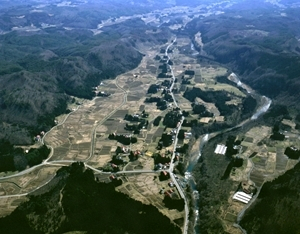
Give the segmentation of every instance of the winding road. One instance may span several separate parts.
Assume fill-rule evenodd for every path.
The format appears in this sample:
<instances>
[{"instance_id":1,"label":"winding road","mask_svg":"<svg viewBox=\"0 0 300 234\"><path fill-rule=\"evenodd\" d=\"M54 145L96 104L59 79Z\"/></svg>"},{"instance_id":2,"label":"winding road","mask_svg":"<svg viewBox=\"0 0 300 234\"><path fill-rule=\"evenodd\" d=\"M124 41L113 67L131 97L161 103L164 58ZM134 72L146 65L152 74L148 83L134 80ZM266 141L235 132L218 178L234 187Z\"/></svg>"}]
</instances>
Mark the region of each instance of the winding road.
<instances>
[{"instance_id":1,"label":"winding road","mask_svg":"<svg viewBox=\"0 0 300 234\"><path fill-rule=\"evenodd\" d=\"M14 174L2 177L0 177L0 182L4 180L10 179L16 177L22 176L27 174L33 171L38 168L40 168L47 165L50 166L65 166L78 161L79 160L63 160L49 161L53 155L54 150L53 147L45 142L45 138L48 134L59 126L62 126L66 121L69 117L72 114L77 111L80 107L80 104L75 110L67 114L61 123L53 127L47 132L44 135L41 140L42 144L43 144L47 145L50 149L51 150L49 156L40 164L36 165L24 170ZM121 87L118 83L119 76L115 79L115 83L118 89L120 89L123 93L123 99L121 104L112 111L95 126L94 127L92 131L93 132L91 142L91 149L90 154L88 158L84 160L85 165L90 168L99 173L101 173L105 174L105 172L100 171L86 164L93 155L94 150L96 130L98 126L102 124L109 118L127 102L127 91ZM8 195L0 196L0 198L8 198L12 197L25 196L29 194L30 193L24 193L20 194ZM36 188L32 191L31 192L35 191L41 187L47 184L55 175L53 175L53 177L48 181L47 181ZM20 186L16 184L17 187L21 187ZM98 97L93 98L96 99L100 97Z\"/></svg>"},{"instance_id":2,"label":"winding road","mask_svg":"<svg viewBox=\"0 0 300 234\"><path fill-rule=\"evenodd\" d=\"M88 157L83 161L86 167L89 168L97 173L109 175L112 172L104 172L93 167L87 164L94 154L95 143L96 133L96 129L101 125L114 114L118 110L127 103L127 98L128 92L124 88L119 85L118 81L119 77L115 78L115 83L118 89L122 91L123 95L122 103L113 110L108 114L99 122L93 127L91 137L91 144L90 153ZM189 214L188 203L185 194L181 187L178 183L173 173L174 167L174 163L175 153L178 141L178 134L181 128L184 118L183 116L178 127L173 146L173 151L169 169L167 171L169 172L171 179L176 187L179 194L184 201L185 216L184 220L183 233L186 234L188 225L188 212ZM15 174L0 178L0 181L6 180L12 178L25 175L33 171L38 168L42 168L44 166L57 166L59 167L71 164L72 163L77 162L77 160L59 160L49 161L53 155L54 149L51 145L47 145L51 150L49 155L47 159L40 164L27 169L22 171ZM129 174L154 173L160 173L162 170L143 170L123 171L125 170L114 173L120 175L125 174ZM51 131L64 124L70 115L77 111L80 107L80 104L75 110L66 115L63 121L46 132L41 141L43 145L48 143L45 142L45 138ZM51 181L54 176L54 174L51 178L42 184L41 184L32 191L27 193L0 196L0 198L11 198L16 197L25 196L37 190ZM172 83L169 90L171 95L173 99L174 104L178 109L178 104L175 99L174 95L172 91L175 83L175 78L172 66L168 65L171 71L172 77ZM176 42L176 38L166 47L165 55L168 56L168 63L170 59L168 53L169 48ZM17 187L21 187L20 186L16 184Z\"/></svg>"}]
</instances>

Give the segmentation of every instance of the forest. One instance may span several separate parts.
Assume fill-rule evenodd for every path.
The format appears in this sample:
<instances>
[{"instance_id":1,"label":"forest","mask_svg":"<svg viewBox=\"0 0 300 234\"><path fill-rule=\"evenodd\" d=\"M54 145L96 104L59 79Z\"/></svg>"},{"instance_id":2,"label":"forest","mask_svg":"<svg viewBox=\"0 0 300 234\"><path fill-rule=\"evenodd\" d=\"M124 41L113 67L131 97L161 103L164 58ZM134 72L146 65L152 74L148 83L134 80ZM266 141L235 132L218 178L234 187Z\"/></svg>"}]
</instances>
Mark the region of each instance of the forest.
<instances>
[{"instance_id":1,"label":"forest","mask_svg":"<svg viewBox=\"0 0 300 234\"><path fill-rule=\"evenodd\" d=\"M49 156L50 150L47 146L44 145L38 148L31 148L26 154L22 148L14 147L10 142L3 140L1 141L0 142L0 172L17 171L21 171L29 167L40 164L45 159Z\"/></svg>"},{"instance_id":2,"label":"forest","mask_svg":"<svg viewBox=\"0 0 300 234\"><path fill-rule=\"evenodd\" d=\"M295 215L300 212L299 208L300 206L299 202L300 182L300 164L298 163L295 167L273 181L265 183L262 188L258 197L254 203L246 212L240 223L240 224L249 234L262 233L272 233L276 234L287 233L298 233L300 229L300 225Z\"/></svg>"},{"instance_id":3,"label":"forest","mask_svg":"<svg viewBox=\"0 0 300 234\"><path fill-rule=\"evenodd\" d=\"M33 6L20 3L22 6L13 6L4 10L0 10L0 20L3 24L0 30L6 27L7 32L0 35L0 44L2 45L0 53L0 81L1 85L0 92L0 108L6 111L0 112L0 139L5 139L14 144L31 144L32 134L37 131L46 131L54 125L52 117L65 113L67 104L74 96L79 98L90 99L95 97L94 87L98 85L103 79L113 79L118 75L136 67L144 56L135 47L144 40L146 30L152 30L153 26L147 25L139 18L122 22L116 25L103 28L103 33L95 35L87 27L98 27L94 20L102 18L106 15L116 15L119 11L125 14L147 10L139 3L137 8L124 12L128 7L125 2L120 3L124 8L119 6L112 9L100 16L95 12L103 11L96 8L89 8L89 6L100 4L88 2L83 9L74 7L71 15L76 15L76 21L70 19L69 10L65 15L63 9L54 7L45 8L43 13L31 12ZM169 31L166 27L154 35L147 35L147 43L158 45L166 41L169 36ZM27 33L10 29L14 27L26 27L32 24L36 25L39 30ZM40 28L41 22L52 24L51 20L57 21L57 27ZM12 15L24 15L24 19L19 19L19 24L15 25ZM75 30L67 30L61 25L70 25ZM47 11L52 12L56 15L55 19L50 17ZM108 6L105 4L100 8Z\"/></svg>"},{"instance_id":4,"label":"forest","mask_svg":"<svg viewBox=\"0 0 300 234\"><path fill-rule=\"evenodd\" d=\"M177 234L181 233L180 228L171 223L169 219L161 213L153 205L146 205L132 199L126 195L115 191L115 185L119 183L110 183L106 184L97 182L92 171L84 168L83 163L74 163L70 166L59 169L56 175L57 186L49 188L45 187L40 195L29 195L29 200L21 205L10 215L0 219L0 226L2 231L7 234L24 233L40 234L43 233L62 233L80 231L91 233L109 233L113 234L126 233L132 234L137 233L147 233L151 234L166 233L172 233Z\"/></svg>"},{"instance_id":5,"label":"forest","mask_svg":"<svg viewBox=\"0 0 300 234\"><path fill-rule=\"evenodd\" d=\"M228 97L226 92L224 91L203 91L199 88L192 87L194 88L190 89L187 89L184 94L184 97L188 99L189 101L194 102L196 97L200 98L205 102L211 103L215 103L216 106L220 112L223 116L231 115L234 111L237 108L233 105L229 105L225 104L226 102L232 100Z\"/></svg>"},{"instance_id":6,"label":"forest","mask_svg":"<svg viewBox=\"0 0 300 234\"><path fill-rule=\"evenodd\" d=\"M202 41L204 45L203 49L207 54L201 58L207 58L225 65L240 76L243 82L249 84L254 90L273 99L278 98L287 105L295 104L299 98L299 75L300 73L299 47L297 40L293 40L299 33L297 26L299 23L299 12L295 9L291 10L292 1L286 1L285 3L289 17L280 17L280 13L274 14L277 9L275 5L261 2L253 5L253 2L247 0L246 2L237 4L227 11L225 15L211 16L204 18L199 17L190 22L184 30L192 37L198 32L201 32ZM236 15L242 16L239 20L236 20ZM246 27L251 24L252 29ZM255 28L256 33L251 30ZM202 49L198 48L199 52Z\"/></svg>"}]
</instances>

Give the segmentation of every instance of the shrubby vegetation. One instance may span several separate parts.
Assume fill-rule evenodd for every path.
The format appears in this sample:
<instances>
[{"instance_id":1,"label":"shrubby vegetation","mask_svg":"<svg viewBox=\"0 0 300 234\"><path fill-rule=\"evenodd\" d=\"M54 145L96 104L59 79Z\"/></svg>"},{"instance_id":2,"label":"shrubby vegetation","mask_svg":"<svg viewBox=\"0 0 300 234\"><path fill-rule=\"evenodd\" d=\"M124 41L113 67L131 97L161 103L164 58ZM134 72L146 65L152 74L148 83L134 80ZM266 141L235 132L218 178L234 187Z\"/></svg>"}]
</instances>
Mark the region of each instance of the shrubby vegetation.
<instances>
[{"instance_id":1,"label":"shrubby vegetation","mask_svg":"<svg viewBox=\"0 0 300 234\"><path fill-rule=\"evenodd\" d=\"M163 133L159 142L158 145L159 148L163 147L167 147L171 145L173 141L172 140L172 136L171 134Z\"/></svg>"},{"instance_id":2,"label":"shrubby vegetation","mask_svg":"<svg viewBox=\"0 0 300 234\"><path fill-rule=\"evenodd\" d=\"M199 162L195 167L193 172L200 198L198 203L199 209L199 216L201 217L198 222L198 227L201 233L224 233L220 217L218 212L224 204L227 204L228 194L232 191L236 190L239 183L231 180L221 180L227 167L231 160L231 157L223 156L214 154L214 150L217 144L228 141L228 145L233 145L235 141L234 132L231 132L232 137L227 134L221 134L207 142L203 149Z\"/></svg>"},{"instance_id":3,"label":"shrubby vegetation","mask_svg":"<svg viewBox=\"0 0 300 234\"><path fill-rule=\"evenodd\" d=\"M174 101L172 95L168 93L165 93L164 96L164 100L168 102L173 102Z\"/></svg>"},{"instance_id":4,"label":"shrubby vegetation","mask_svg":"<svg viewBox=\"0 0 300 234\"><path fill-rule=\"evenodd\" d=\"M226 169L222 177L220 178L223 180L228 179L228 178L230 175L232 169L236 167L241 167L243 165L243 161L245 161L241 158L232 158L229 164L228 164Z\"/></svg>"},{"instance_id":5,"label":"shrubby vegetation","mask_svg":"<svg viewBox=\"0 0 300 234\"><path fill-rule=\"evenodd\" d=\"M139 134L141 129L146 128L147 128L149 123L148 124L148 120L143 119L139 119L138 122L138 124L127 124L126 122L126 126L124 128L125 130L132 131L134 135L135 134Z\"/></svg>"},{"instance_id":6,"label":"shrubby vegetation","mask_svg":"<svg viewBox=\"0 0 300 234\"><path fill-rule=\"evenodd\" d=\"M285 139L285 135L281 133L280 133L279 129L279 125L277 124L275 124L272 130L273 133L270 137L270 139L274 140L283 141Z\"/></svg>"},{"instance_id":7,"label":"shrubby vegetation","mask_svg":"<svg viewBox=\"0 0 300 234\"><path fill-rule=\"evenodd\" d=\"M189 121L186 119L185 118L182 124L183 127L193 127L197 126L198 122L199 121L195 119L190 121Z\"/></svg>"},{"instance_id":8,"label":"shrubby vegetation","mask_svg":"<svg viewBox=\"0 0 300 234\"><path fill-rule=\"evenodd\" d=\"M155 102L158 109L163 110L167 109L167 102L161 98L157 97L149 97L151 98L146 98L145 101L147 103L153 103Z\"/></svg>"},{"instance_id":9,"label":"shrubby vegetation","mask_svg":"<svg viewBox=\"0 0 300 234\"><path fill-rule=\"evenodd\" d=\"M229 80L226 75L224 76L217 76L216 79L217 82L222 83L228 84L235 87L236 85L233 81Z\"/></svg>"},{"instance_id":10,"label":"shrubby vegetation","mask_svg":"<svg viewBox=\"0 0 300 234\"><path fill-rule=\"evenodd\" d=\"M147 92L149 94L153 94L157 93L158 89L159 89L159 85L153 84L151 84Z\"/></svg>"},{"instance_id":11,"label":"shrubby vegetation","mask_svg":"<svg viewBox=\"0 0 300 234\"><path fill-rule=\"evenodd\" d=\"M120 143L124 145L130 145L131 143L135 143L137 142L137 138L132 136L131 137L122 135L114 134L110 134L108 137L108 139L112 140L116 140Z\"/></svg>"},{"instance_id":12,"label":"shrubby vegetation","mask_svg":"<svg viewBox=\"0 0 300 234\"><path fill-rule=\"evenodd\" d=\"M183 146L179 147L176 148L176 152L184 154L186 154L188 150L189 146L188 144L184 144Z\"/></svg>"},{"instance_id":13,"label":"shrubby vegetation","mask_svg":"<svg viewBox=\"0 0 300 234\"><path fill-rule=\"evenodd\" d=\"M279 104L271 106L267 113L265 113L263 117L264 119L264 120L273 125L277 124L283 120L281 119L287 118L285 119L290 119L289 111L288 111L287 107L283 105L277 105Z\"/></svg>"},{"instance_id":14,"label":"shrubby vegetation","mask_svg":"<svg viewBox=\"0 0 300 234\"><path fill-rule=\"evenodd\" d=\"M154 119L153 124L155 126L159 126L159 124L162 118L162 116L158 116Z\"/></svg>"},{"instance_id":15,"label":"shrubby vegetation","mask_svg":"<svg viewBox=\"0 0 300 234\"><path fill-rule=\"evenodd\" d=\"M257 100L251 96L247 96L243 101L242 103L242 107L243 115L247 116L253 114L254 111L257 106Z\"/></svg>"},{"instance_id":16,"label":"shrubby vegetation","mask_svg":"<svg viewBox=\"0 0 300 234\"><path fill-rule=\"evenodd\" d=\"M182 198L180 199L172 199L171 197L167 196L165 196L163 201L165 205L168 209L177 209L178 211L182 211L184 210L184 206L185 204L183 199Z\"/></svg>"},{"instance_id":17,"label":"shrubby vegetation","mask_svg":"<svg viewBox=\"0 0 300 234\"><path fill-rule=\"evenodd\" d=\"M184 139L186 130L180 129L178 135L178 139Z\"/></svg>"},{"instance_id":18,"label":"shrubby vegetation","mask_svg":"<svg viewBox=\"0 0 300 234\"><path fill-rule=\"evenodd\" d=\"M292 147L287 147L285 150L284 154L286 155L291 159L295 159L295 160L299 159L300 155L300 150L296 148Z\"/></svg>"},{"instance_id":19,"label":"shrubby vegetation","mask_svg":"<svg viewBox=\"0 0 300 234\"><path fill-rule=\"evenodd\" d=\"M170 111L172 112L168 112L165 116L163 121L163 125L165 125L167 127L172 128L176 128L178 123L181 119L181 114L180 116L179 112L175 111Z\"/></svg>"},{"instance_id":20,"label":"shrubby vegetation","mask_svg":"<svg viewBox=\"0 0 300 234\"><path fill-rule=\"evenodd\" d=\"M213 117L213 114L207 111L204 105L198 104L192 104L193 109L192 110L194 114L198 114L200 118L201 117Z\"/></svg>"},{"instance_id":21,"label":"shrubby vegetation","mask_svg":"<svg viewBox=\"0 0 300 234\"><path fill-rule=\"evenodd\" d=\"M169 163L171 162L171 158L168 156L162 155L164 156L160 155L162 154L157 153L153 154L152 158L154 159L154 163L155 165L160 163L163 164Z\"/></svg>"},{"instance_id":22,"label":"shrubby vegetation","mask_svg":"<svg viewBox=\"0 0 300 234\"><path fill-rule=\"evenodd\" d=\"M295 129L300 130L300 114L298 114L295 118L295 122L296 124Z\"/></svg>"}]
</instances>

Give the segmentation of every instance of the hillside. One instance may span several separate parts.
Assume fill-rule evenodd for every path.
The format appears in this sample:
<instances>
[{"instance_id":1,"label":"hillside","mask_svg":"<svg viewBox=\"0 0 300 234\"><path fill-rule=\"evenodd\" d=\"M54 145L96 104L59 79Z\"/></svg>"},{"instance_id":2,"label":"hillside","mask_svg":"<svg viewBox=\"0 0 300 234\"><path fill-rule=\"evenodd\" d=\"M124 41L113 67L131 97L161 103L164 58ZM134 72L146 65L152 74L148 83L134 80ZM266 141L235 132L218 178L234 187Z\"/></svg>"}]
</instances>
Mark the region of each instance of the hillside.
<instances>
[{"instance_id":1,"label":"hillside","mask_svg":"<svg viewBox=\"0 0 300 234\"><path fill-rule=\"evenodd\" d=\"M300 226L295 215L300 212L300 202L299 198L300 186L300 164L297 164L294 168L284 174L273 181L265 183L257 199L251 207L246 212L240 224L249 234L260 233L272 233L276 234L287 233L299 233Z\"/></svg>"},{"instance_id":2,"label":"hillside","mask_svg":"<svg viewBox=\"0 0 300 234\"><path fill-rule=\"evenodd\" d=\"M138 51L139 45L147 40L148 45L166 42L169 34L166 28L156 33L148 35L145 31L154 29L138 18L121 22L117 25L108 25L102 28L100 33L95 34L88 28L96 25L89 25L92 21L101 23L101 19L95 19L98 8L92 9L92 5L87 5L81 8L71 8L74 14L72 15L69 8L63 10L59 7L49 6L43 8L42 12L32 13L33 6L13 7L0 11L1 30L5 32L0 37L0 106L2 110L0 114L0 139L5 139L14 144L31 144L33 136L43 130L47 131L54 123L54 117L65 112L67 108L67 103L71 101L74 96L79 98L92 99L95 95L92 88L98 85L104 79L114 78L118 75L134 68L139 64L143 55ZM69 17L77 17L76 25L70 25L64 21ZM91 11L83 18L78 16L88 10ZM120 8L116 8L113 13L121 15ZM50 17L53 13L56 17Z\"/></svg>"},{"instance_id":3,"label":"hillside","mask_svg":"<svg viewBox=\"0 0 300 234\"><path fill-rule=\"evenodd\" d=\"M199 50L203 49L202 55L198 57L200 61L205 58L212 59L226 65L234 72L239 75L242 80L260 93L269 97L278 99L288 105L295 104L299 98L300 56L300 45L299 41L300 33L299 26L300 22L298 9L287 4L285 8L259 1L245 2L233 5L222 14L209 16L205 18L201 16L187 25L186 30L194 41L195 45ZM196 42L194 36L197 32L201 32L201 38L203 43L203 47Z\"/></svg>"},{"instance_id":4,"label":"hillside","mask_svg":"<svg viewBox=\"0 0 300 234\"><path fill-rule=\"evenodd\" d=\"M22 204L10 215L0 219L0 229L7 234L12 233L63 233L71 231L85 231L88 233L153 233L181 233L180 229L170 222L168 218L164 216L153 205L145 205L128 197L127 195L116 192L113 184L97 183L92 171L84 168L83 163L75 163L68 167L63 167L57 173L55 178L46 186L29 196L29 201Z\"/></svg>"}]
</instances>

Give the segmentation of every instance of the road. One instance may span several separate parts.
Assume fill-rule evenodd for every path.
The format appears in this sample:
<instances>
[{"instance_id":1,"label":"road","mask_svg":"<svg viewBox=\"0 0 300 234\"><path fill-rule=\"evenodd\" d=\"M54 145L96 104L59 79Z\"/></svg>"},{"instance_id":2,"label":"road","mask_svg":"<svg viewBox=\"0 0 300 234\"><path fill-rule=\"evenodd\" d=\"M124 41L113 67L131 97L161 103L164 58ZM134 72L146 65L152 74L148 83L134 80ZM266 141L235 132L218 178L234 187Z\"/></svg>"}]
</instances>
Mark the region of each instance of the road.
<instances>
[{"instance_id":1,"label":"road","mask_svg":"<svg viewBox=\"0 0 300 234\"><path fill-rule=\"evenodd\" d=\"M45 138L51 131L59 126L63 125L70 115L75 112L79 109L80 105L78 105L75 110L67 114L63 121L57 125L53 127L47 132L44 135L41 140L42 144L45 144ZM52 157L54 150L52 146L48 145L47 145L50 149L50 153L46 160L42 163L45 163Z\"/></svg>"},{"instance_id":2,"label":"road","mask_svg":"<svg viewBox=\"0 0 300 234\"><path fill-rule=\"evenodd\" d=\"M95 141L96 131L97 127L104 123L110 117L125 104L127 103L127 91L118 84L118 77L116 80L116 85L123 93L123 99L121 104L107 115L106 117L96 124L92 130L90 155L83 161L86 167L100 174L105 174L109 175L112 172L104 172L93 167L87 164L87 163L94 154ZM173 146L174 148L169 169L167 170L169 173L172 180L185 204L185 217L184 222L183 233L186 234L187 232L188 216L188 203L184 193L182 189L175 178L173 172L175 166L173 162L175 157L175 153L178 141L178 134L181 128L184 118L183 116L177 129L176 135ZM54 150L52 146L49 145L51 151L47 159L40 164L20 172L13 175L8 176L0 178L2 180L15 177L24 175L40 167L48 165L51 166L62 166L77 162L73 160L64 160L48 161L51 159ZM136 170L132 171L120 171L113 174L120 174L147 173L160 173L160 170ZM168 65L171 71L172 77L172 83L169 90L172 96L173 100L175 106L178 107L178 104L175 99L172 91L175 83L175 78L172 65ZM62 122L55 126L42 137L42 143L45 144L45 137L54 129L58 126L63 125L70 115L74 112L78 110L80 106L78 106L75 110L67 115ZM25 196L30 193L23 193L19 194L0 196L0 198L8 198L12 197ZM165 53L168 58L168 62L170 59L168 52L169 48L173 45L176 40L176 37L167 47ZM51 180L49 180L39 186L30 192L33 192L37 190L41 187L47 184Z\"/></svg>"},{"instance_id":3,"label":"road","mask_svg":"<svg viewBox=\"0 0 300 234\"><path fill-rule=\"evenodd\" d=\"M123 93L123 100L121 104L112 111L103 119L99 122L97 124L93 129L92 131L91 148L89 157L85 160L84 161L86 162L90 160L90 159L94 154L94 149L95 141L96 131L97 127L101 125L115 113L116 113L116 111L120 109L123 105L127 103L127 95L128 95L127 91L118 84L118 82L119 76L115 79L115 83L118 89L120 89Z\"/></svg>"},{"instance_id":4,"label":"road","mask_svg":"<svg viewBox=\"0 0 300 234\"><path fill-rule=\"evenodd\" d=\"M182 115L179 126L177 128L176 134L174 142L174 146L170 165L168 171L172 180L178 191L181 197L184 201L185 205L184 210L185 208L185 216L183 228L183 234L186 234L188 229L188 213L189 215L188 203L185 195L181 187L178 183L173 173L174 168L174 164L175 154L177 146L178 140L178 134L182 126L183 120L184 122L184 118ZM176 80L174 73L173 68L172 66L168 64L169 67L171 72L172 78L172 83L169 89L171 95L173 99L174 105L178 108L179 108L178 104L176 100L172 91L175 83L175 78ZM165 51L165 56L169 57L168 58L167 63L169 62L170 58L169 54L168 53L169 48L175 43L177 38L175 38L167 47ZM180 114L182 114L181 112L180 110Z\"/></svg>"}]
</instances>

